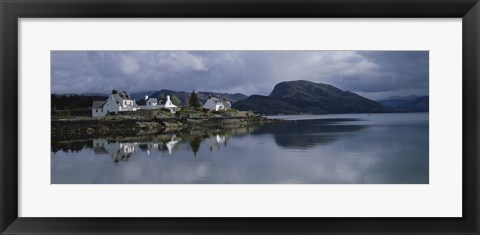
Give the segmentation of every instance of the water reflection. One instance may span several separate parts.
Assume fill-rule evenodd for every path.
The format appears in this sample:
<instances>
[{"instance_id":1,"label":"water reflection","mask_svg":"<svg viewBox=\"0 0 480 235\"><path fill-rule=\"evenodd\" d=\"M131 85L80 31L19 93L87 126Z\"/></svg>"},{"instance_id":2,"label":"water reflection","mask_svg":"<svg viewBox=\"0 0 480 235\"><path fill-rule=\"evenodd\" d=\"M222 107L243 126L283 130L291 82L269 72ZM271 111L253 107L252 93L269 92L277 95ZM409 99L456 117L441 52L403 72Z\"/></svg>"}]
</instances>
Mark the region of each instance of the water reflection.
<instances>
[{"instance_id":1,"label":"water reflection","mask_svg":"<svg viewBox=\"0 0 480 235\"><path fill-rule=\"evenodd\" d=\"M355 118L335 118L307 120L299 120L254 127L231 129L194 129L151 135L124 137L107 136L86 140L74 140L52 141L52 183L220 183L428 183L428 114L398 116L400 114Z\"/></svg>"},{"instance_id":2,"label":"water reflection","mask_svg":"<svg viewBox=\"0 0 480 235\"><path fill-rule=\"evenodd\" d=\"M67 153L74 153L79 152L85 149L92 149L95 155L109 155L115 163L122 161L127 161L137 152L145 152L147 156L154 156L159 153L166 152L171 156L178 152L191 151L195 157L200 149L203 142L208 142L207 144L210 151L219 151L223 148L227 148L228 140L235 136L251 133L258 127L251 127L247 128L224 129L214 130L195 130L187 132L172 133L168 133L157 135L150 135L124 138L122 137L112 137L96 138L92 140L79 140L57 141L52 141L52 152L56 153L60 151Z\"/></svg>"},{"instance_id":3,"label":"water reflection","mask_svg":"<svg viewBox=\"0 0 480 235\"><path fill-rule=\"evenodd\" d=\"M281 123L269 124L261 126L245 128L225 129L208 130L200 129L187 132L169 133L158 135L151 135L125 138L119 137L109 137L94 139L90 144L88 140L68 141L64 142L60 141L53 142L52 147L52 152L56 152L61 150L65 152L77 152L87 148L93 148L95 154L107 154L111 156L114 162L127 161L134 153L137 149L145 152L150 155L156 152L168 151L169 156L180 150L189 150L196 156L203 142L208 141L209 151L219 151L227 147L229 139L246 134L259 135L272 135L275 141L278 146L292 149L306 149L311 148L317 145L323 145L331 143L341 138L341 133L359 131L369 126L363 125L340 124L346 122L352 122L359 121L359 119L328 119L326 120L301 120ZM177 145L182 146L186 144L187 148L179 148Z\"/></svg>"},{"instance_id":4,"label":"water reflection","mask_svg":"<svg viewBox=\"0 0 480 235\"><path fill-rule=\"evenodd\" d=\"M170 156L175 149L175 147L181 139L179 139L174 133L169 141L162 141L154 138L149 142L121 142L117 140L113 141L110 141L104 138L98 139L93 139L93 150L95 154L99 155L103 154L110 155L113 161L113 162L117 163L121 161L127 161L135 152L140 151L146 152L147 155L152 155L159 152L168 151Z\"/></svg>"},{"instance_id":5,"label":"water reflection","mask_svg":"<svg viewBox=\"0 0 480 235\"><path fill-rule=\"evenodd\" d=\"M354 123L362 120L358 119L344 118L346 119L335 119L313 120L296 120L288 122L275 124L264 125L254 132L254 134L272 134L278 146L296 149L306 149L311 148L317 145L322 145L331 143L340 138L340 134L346 132L356 132L368 127L367 125L359 125ZM348 124L341 124L343 123L350 123Z\"/></svg>"}]
</instances>

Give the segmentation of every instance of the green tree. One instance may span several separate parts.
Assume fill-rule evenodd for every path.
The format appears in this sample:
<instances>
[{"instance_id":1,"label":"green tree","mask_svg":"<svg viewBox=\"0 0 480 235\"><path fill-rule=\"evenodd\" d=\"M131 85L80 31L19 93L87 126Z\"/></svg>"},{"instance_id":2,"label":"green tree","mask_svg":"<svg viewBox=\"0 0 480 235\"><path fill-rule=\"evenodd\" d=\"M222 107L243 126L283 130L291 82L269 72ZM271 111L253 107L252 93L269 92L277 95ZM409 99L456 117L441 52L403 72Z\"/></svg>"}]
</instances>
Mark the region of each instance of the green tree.
<instances>
[{"instance_id":1,"label":"green tree","mask_svg":"<svg viewBox=\"0 0 480 235\"><path fill-rule=\"evenodd\" d=\"M202 105L197 95L194 90L193 90L189 99L189 106L194 108L198 108L202 106Z\"/></svg>"},{"instance_id":2,"label":"green tree","mask_svg":"<svg viewBox=\"0 0 480 235\"><path fill-rule=\"evenodd\" d=\"M175 95L174 94L171 98L171 101L174 105L179 106L181 105L181 100Z\"/></svg>"}]
</instances>

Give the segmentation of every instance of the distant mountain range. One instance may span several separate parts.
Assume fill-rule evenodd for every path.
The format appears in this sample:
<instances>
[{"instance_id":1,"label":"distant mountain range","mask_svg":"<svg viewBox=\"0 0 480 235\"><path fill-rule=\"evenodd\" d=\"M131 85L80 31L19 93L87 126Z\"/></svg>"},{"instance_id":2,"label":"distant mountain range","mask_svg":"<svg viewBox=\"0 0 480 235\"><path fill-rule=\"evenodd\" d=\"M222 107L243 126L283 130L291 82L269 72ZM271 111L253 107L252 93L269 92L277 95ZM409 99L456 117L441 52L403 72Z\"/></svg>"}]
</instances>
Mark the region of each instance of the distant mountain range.
<instances>
[{"instance_id":1,"label":"distant mountain range","mask_svg":"<svg viewBox=\"0 0 480 235\"><path fill-rule=\"evenodd\" d=\"M421 96L414 95L410 95L408 96L390 96L383 99L381 100L409 100L411 101L421 97Z\"/></svg>"},{"instance_id":2,"label":"distant mountain range","mask_svg":"<svg viewBox=\"0 0 480 235\"><path fill-rule=\"evenodd\" d=\"M377 101L387 107L393 108L395 112L428 112L429 110L429 96L408 96L404 97L400 96L393 96Z\"/></svg>"},{"instance_id":3,"label":"distant mountain range","mask_svg":"<svg viewBox=\"0 0 480 235\"><path fill-rule=\"evenodd\" d=\"M257 113L268 115L283 114L298 114L302 113L321 114L346 113L378 113L393 112L394 110L379 103L361 96L352 92L342 90L331 85L301 80L297 81L291 81L278 83L269 96L253 95L244 100L239 101L233 104L233 107L239 110L251 110Z\"/></svg>"}]
</instances>

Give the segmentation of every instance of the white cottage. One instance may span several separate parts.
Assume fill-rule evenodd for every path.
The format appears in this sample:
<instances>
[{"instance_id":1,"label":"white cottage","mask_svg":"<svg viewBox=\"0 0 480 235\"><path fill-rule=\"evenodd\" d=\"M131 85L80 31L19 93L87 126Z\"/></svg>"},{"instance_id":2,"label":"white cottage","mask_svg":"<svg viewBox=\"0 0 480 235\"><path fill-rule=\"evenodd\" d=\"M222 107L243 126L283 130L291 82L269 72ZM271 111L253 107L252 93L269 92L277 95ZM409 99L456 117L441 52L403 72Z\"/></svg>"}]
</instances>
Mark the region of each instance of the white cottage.
<instances>
[{"instance_id":1,"label":"white cottage","mask_svg":"<svg viewBox=\"0 0 480 235\"><path fill-rule=\"evenodd\" d=\"M159 102L157 98L152 98L148 96L144 96L146 97L143 99L138 100L137 103L138 104L140 109L159 109L163 107Z\"/></svg>"},{"instance_id":2,"label":"white cottage","mask_svg":"<svg viewBox=\"0 0 480 235\"><path fill-rule=\"evenodd\" d=\"M205 103L203 106L203 108L211 110L219 111L220 110L227 110L231 109L231 105L230 101L224 100L220 100L220 99L215 97L209 96L209 98Z\"/></svg>"},{"instance_id":3,"label":"white cottage","mask_svg":"<svg viewBox=\"0 0 480 235\"><path fill-rule=\"evenodd\" d=\"M172 103L170 99L170 97L171 96L167 95L167 99L164 105L163 106L164 108L169 109L171 113L175 113L175 112L180 110L180 108Z\"/></svg>"},{"instance_id":4,"label":"white cottage","mask_svg":"<svg viewBox=\"0 0 480 235\"><path fill-rule=\"evenodd\" d=\"M106 101L94 101L92 107L92 117L101 117L105 116L109 113L116 113L126 111L135 111L139 108L138 106L128 93L124 91L119 93L114 89Z\"/></svg>"}]
</instances>

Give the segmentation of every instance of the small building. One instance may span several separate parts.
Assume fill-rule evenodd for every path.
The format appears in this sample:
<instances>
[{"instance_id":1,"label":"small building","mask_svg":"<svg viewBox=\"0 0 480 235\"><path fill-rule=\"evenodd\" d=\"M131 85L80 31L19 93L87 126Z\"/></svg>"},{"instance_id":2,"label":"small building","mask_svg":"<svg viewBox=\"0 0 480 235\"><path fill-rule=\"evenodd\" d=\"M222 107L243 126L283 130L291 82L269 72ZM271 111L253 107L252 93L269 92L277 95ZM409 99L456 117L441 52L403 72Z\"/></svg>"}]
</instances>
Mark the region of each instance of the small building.
<instances>
[{"instance_id":1,"label":"small building","mask_svg":"<svg viewBox=\"0 0 480 235\"><path fill-rule=\"evenodd\" d=\"M105 116L109 113L115 113L126 111L137 111L139 108L135 101L133 100L127 92L123 91L119 93L115 90L113 90L106 101L94 101L92 105L92 117L101 117Z\"/></svg>"},{"instance_id":2,"label":"small building","mask_svg":"<svg viewBox=\"0 0 480 235\"><path fill-rule=\"evenodd\" d=\"M172 103L170 99L170 97L171 96L167 95L167 98L164 105L161 106L164 108L169 109L171 113L174 113L180 110L180 108Z\"/></svg>"},{"instance_id":3,"label":"small building","mask_svg":"<svg viewBox=\"0 0 480 235\"><path fill-rule=\"evenodd\" d=\"M203 108L216 111L223 110L227 110L231 109L231 102L224 99L222 100L216 97L209 96L208 100L207 100L203 106Z\"/></svg>"},{"instance_id":4,"label":"small building","mask_svg":"<svg viewBox=\"0 0 480 235\"><path fill-rule=\"evenodd\" d=\"M141 99L136 102L139 106L140 109L159 109L163 107L159 102L157 98L154 98L147 96L146 95L144 99Z\"/></svg>"}]
</instances>

